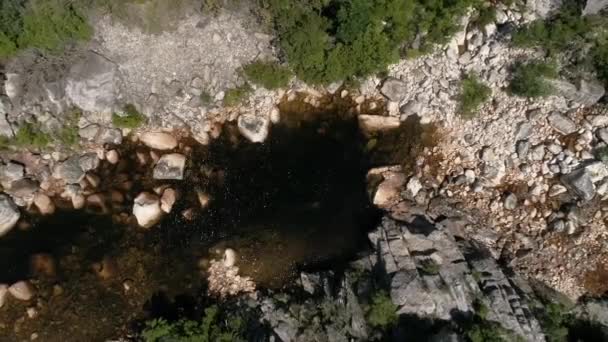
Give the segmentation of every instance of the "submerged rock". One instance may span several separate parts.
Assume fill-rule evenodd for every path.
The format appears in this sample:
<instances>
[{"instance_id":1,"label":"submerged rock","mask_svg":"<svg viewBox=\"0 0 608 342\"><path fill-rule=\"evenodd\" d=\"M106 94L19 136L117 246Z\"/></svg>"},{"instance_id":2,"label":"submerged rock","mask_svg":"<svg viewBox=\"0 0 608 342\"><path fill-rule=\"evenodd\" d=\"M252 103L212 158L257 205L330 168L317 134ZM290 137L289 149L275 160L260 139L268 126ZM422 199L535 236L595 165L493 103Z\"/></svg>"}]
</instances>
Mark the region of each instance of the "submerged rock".
<instances>
[{"instance_id":1,"label":"submerged rock","mask_svg":"<svg viewBox=\"0 0 608 342\"><path fill-rule=\"evenodd\" d=\"M162 150L169 150L173 149L177 147L178 143L177 139L172 135L168 133L160 132L146 132L141 135L140 140L147 146L153 149Z\"/></svg>"},{"instance_id":2,"label":"submerged rock","mask_svg":"<svg viewBox=\"0 0 608 342\"><path fill-rule=\"evenodd\" d=\"M270 123L267 118L260 117L253 115L248 114L244 114L239 116L237 123L238 128L240 133L246 138L250 141L254 143L260 143L265 141L269 133L269 129Z\"/></svg>"},{"instance_id":3,"label":"submerged rock","mask_svg":"<svg viewBox=\"0 0 608 342\"><path fill-rule=\"evenodd\" d=\"M154 194L146 192L143 192L136 197L134 201L133 213L136 218L139 225L144 228L149 228L159 222L162 216L162 211L160 205L160 200L158 196Z\"/></svg>"},{"instance_id":4,"label":"submerged rock","mask_svg":"<svg viewBox=\"0 0 608 342\"><path fill-rule=\"evenodd\" d=\"M0 237L4 235L10 231L16 224L20 217L20 212L16 205L10 197L4 194L0 194Z\"/></svg>"},{"instance_id":5,"label":"submerged rock","mask_svg":"<svg viewBox=\"0 0 608 342\"><path fill-rule=\"evenodd\" d=\"M153 178L161 180L182 180L184 175L184 171L186 162L186 158L184 155L176 153L172 153L170 154L166 154L161 157L157 163L153 171Z\"/></svg>"}]
</instances>

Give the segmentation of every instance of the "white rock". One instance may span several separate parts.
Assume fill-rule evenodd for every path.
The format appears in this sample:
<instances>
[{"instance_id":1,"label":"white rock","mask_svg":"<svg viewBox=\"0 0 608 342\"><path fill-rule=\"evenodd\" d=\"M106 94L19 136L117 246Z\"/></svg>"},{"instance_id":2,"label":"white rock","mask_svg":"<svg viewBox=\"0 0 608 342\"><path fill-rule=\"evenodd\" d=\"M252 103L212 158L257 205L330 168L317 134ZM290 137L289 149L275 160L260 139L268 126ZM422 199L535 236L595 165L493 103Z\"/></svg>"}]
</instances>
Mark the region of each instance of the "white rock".
<instances>
[{"instance_id":1,"label":"white rock","mask_svg":"<svg viewBox=\"0 0 608 342\"><path fill-rule=\"evenodd\" d=\"M186 157L184 155L177 153L169 153L171 154L166 154L161 157L155 166L153 172L153 178L163 180L181 180L183 179L186 161Z\"/></svg>"},{"instance_id":2,"label":"white rock","mask_svg":"<svg viewBox=\"0 0 608 342\"><path fill-rule=\"evenodd\" d=\"M268 136L270 123L269 119L248 114L243 114L238 117L237 124L240 133L246 138L250 141L254 143L260 143L265 141Z\"/></svg>"},{"instance_id":3,"label":"white rock","mask_svg":"<svg viewBox=\"0 0 608 342\"><path fill-rule=\"evenodd\" d=\"M117 164L119 160L119 155L117 151L115 150L111 150L106 153L106 160L111 164Z\"/></svg>"},{"instance_id":4,"label":"white rock","mask_svg":"<svg viewBox=\"0 0 608 342\"><path fill-rule=\"evenodd\" d=\"M270 113L270 121L274 124L278 124L280 121L280 112L278 108L274 106Z\"/></svg>"},{"instance_id":5,"label":"white rock","mask_svg":"<svg viewBox=\"0 0 608 342\"><path fill-rule=\"evenodd\" d=\"M227 248L224 252L223 261L222 261L225 267L233 267L236 263L237 259L237 255L235 251L231 248Z\"/></svg>"},{"instance_id":6,"label":"white rock","mask_svg":"<svg viewBox=\"0 0 608 342\"><path fill-rule=\"evenodd\" d=\"M384 179L378 186L375 192L373 199L373 204L382 209L387 209L394 205L400 199L400 195L401 189L405 183L406 179L402 172L389 172L382 173ZM374 171L371 169L370 173Z\"/></svg>"},{"instance_id":7,"label":"white rock","mask_svg":"<svg viewBox=\"0 0 608 342\"><path fill-rule=\"evenodd\" d=\"M14 227L18 221L20 217L20 212L19 210L13 201L9 196L4 194L0 194L0 237L4 235L10 231Z\"/></svg>"},{"instance_id":8,"label":"white rock","mask_svg":"<svg viewBox=\"0 0 608 342\"><path fill-rule=\"evenodd\" d=\"M154 149L161 150L169 150L173 149L177 147L178 143L177 139L172 135L168 133L160 132L146 132L141 135L140 140L147 146Z\"/></svg>"},{"instance_id":9,"label":"white rock","mask_svg":"<svg viewBox=\"0 0 608 342\"><path fill-rule=\"evenodd\" d=\"M31 285L26 281L20 281L15 283L8 288L8 292L15 298L19 300L26 301L30 300L34 295L34 291Z\"/></svg>"},{"instance_id":10,"label":"white rock","mask_svg":"<svg viewBox=\"0 0 608 342\"><path fill-rule=\"evenodd\" d=\"M410 193L412 197L415 197L422 188L422 185L420 181L417 177L411 177L407 184L407 188Z\"/></svg>"},{"instance_id":11,"label":"white rock","mask_svg":"<svg viewBox=\"0 0 608 342\"><path fill-rule=\"evenodd\" d=\"M139 225L144 228L149 228L159 222L162 216L162 211L160 205L160 201L157 195L147 192L143 192L136 197L134 201L133 213L136 218Z\"/></svg>"}]
</instances>

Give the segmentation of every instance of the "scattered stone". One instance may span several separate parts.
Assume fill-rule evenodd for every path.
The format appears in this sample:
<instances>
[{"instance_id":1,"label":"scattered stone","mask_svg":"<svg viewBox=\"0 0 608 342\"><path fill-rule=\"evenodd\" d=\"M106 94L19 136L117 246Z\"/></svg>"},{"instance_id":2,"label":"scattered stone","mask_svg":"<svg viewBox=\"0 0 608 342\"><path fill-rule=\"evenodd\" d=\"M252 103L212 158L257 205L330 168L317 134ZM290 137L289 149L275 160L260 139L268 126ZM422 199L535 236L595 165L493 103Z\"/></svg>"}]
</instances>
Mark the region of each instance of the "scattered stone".
<instances>
[{"instance_id":1,"label":"scattered stone","mask_svg":"<svg viewBox=\"0 0 608 342\"><path fill-rule=\"evenodd\" d=\"M400 124L399 118L395 117L376 115L365 115L363 114L358 116L359 126L363 133L369 136L373 135L374 133L381 132L394 129L399 128Z\"/></svg>"},{"instance_id":2,"label":"scattered stone","mask_svg":"<svg viewBox=\"0 0 608 342\"><path fill-rule=\"evenodd\" d=\"M178 143L177 139L172 135L168 133L160 132L146 132L141 135L140 139L142 143L150 148L158 150L171 150L177 147Z\"/></svg>"},{"instance_id":3,"label":"scattered stone","mask_svg":"<svg viewBox=\"0 0 608 342\"><path fill-rule=\"evenodd\" d=\"M144 228L149 228L159 222L162 216L162 211L160 205L160 201L157 195L147 192L143 192L136 197L134 201L133 213L136 218L139 225Z\"/></svg>"},{"instance_id":4,"label":"scattered stone","mask_svg":"<svg viewBox=\"0 0 608 342\"><path fill-rule=\"evenodd\" d=\"M520 160L525 160L528 154L530 147L530 143L526 140L521 140L517 142L516 147L516 152Z\"/></svg>"},{"instance_id":5,"label":"scattered stone","mask_svg":"<svg viewBox=\"0 0 608 342\"><path fill-rule=\"evenodd\" d=\"M380 90L382 94L386 97L391 101L396 102L400 102L405 95L407 88L404 82L398 79L390 77L384 81L382 86Z\"/></svg>"},{"instance_id":6,"label":"scattered stone","mask_svg":"<svg viewBox=\"0 0 608 342\"><path fill-rule=\"evenodd\" d=\"M400 107L400 114L407 117L408 116L414 115L419 113L421 109L421 104L415 100L411 100L404 105Z\"/></svg>"},{"instance_id":7,"label":"scattered stone","mask_svg":"<svg viewBox=\"0 0 608 342\"><path fill-rule=\"evenodd\" d=\"M122 138L122 133L120 129L110 128L103 128L98 138L98 143L102 144L106 144L119 145L122 143L123 136Z\"/></svg>"},{"instance_id":8,"label":"scattered stone","mask_svg":"<svg viewBox=\"0 0 608 342\"><path fill-rule=\"evenodd\" d=\"M55 206L53 202L50 197L43 193L39 192L35 195L34 199L34 203L42 215L49 215L54 213L55 211Z\"/></svg>"},{"instance_id":9,"label":"scattered stone","mask_svg":"<svg viewBox=\"0 0 608 342\"><path fill-rule=\"evenodd\" d=\"M571 119L560 113L554 112L548 117L548 121L552 128L561 133L567 135L576 132L576 124Z\"/></svg>"},{"instance_id":10,"label":"scattered stone","mask_svg":"<svg viewBox=\"0 0 608 342\"><path fill-rule=\"evenodd\" d=\"M95 124L91 124L79 129L79 136L84 139L90 142L95 142L101 130L101 128L99 125Z\"/></svg>"},{"instance_id":11,"label":"scattered stone","mask_svg":"<svg viewBox=\"0 0 608 342\"><path fill-rule=\"evenodd\" d=\"M554 184L550 189L548 193L549 196L551 197L555 197L567 192L567 188L559 184Z\"/></svg>"},{"instance_id":12,"label":"scattered stone","mask_svg":"<svg viewBox=\"0 0 608 342\"><path fill-rule=\"evenodd\" d=\"M485 162L492 162L496 160L496 156L493 149L490 147L485 147L481 150L480 154L480 158Z\"/></svg>"},{"instance_id":13,"label":"scattered stone","mask_svg":"<svg viewBox=\"0 0 608 342\"><path fill-rule=\"evenodd\" d=\"M543 144L539 144L533 148L529 154L529 156L530 160L535 161L541 161L544 159L545 155L545 147Z\"/></svg>"},{"instance_id":14,"label":"scattered stone","mask_svg":"<svg viewBox=\"0 0 608 342\"><path fill-rule=\"evenodd\" d=\"M574 195L580 198L584 201L590 201L595 195L595 187L592 181L592 177L591 176L586 169L582 168L561 177L561 180L564 186Z\"/></svg>"},{"instance_id":15,"label":"scattered stone","mask_svg":"<svg viewBox=\"0 0 608 342\"><path fill-rule=\"evenodd\" d=\"M520 122L517 126L517 127L515 135L515 140L521 140L529 138L531 134L532 130L532 125L528 122Z\"/></svg>"},{"instance_id":16,"label":"scattered stone","mask_svg":"<svg viewBox=\"0 0 608 342\"><path fill-rule=\"evenodd\" d=\"M177 153L172 153L170 154L166 154L161 157L154 168L153 173L153 178L161 180L183 180L184 173L186 161L186 157L184 155Z\"/></svg>"},{"instance_id":17,"label":"scattered stone","mask_svg":"<svg viewBox=\"0 0 608 342\"><path fill-rule=\"evenodd\" d=\"M423 187L420 181L417 177L413 176L415 177L411 177L407 184L407 189L412 197L416 197L416 196Z\"/></svg>"},{"instance_id":18,"label":"scattered stone","mask_svg":"<svg viewBox=\"0 0 608 342\"><path fill-rule=\"evenodd\" d=\"M80 166L80 159L77 155L69 158L55 167L53 173L53 178L64 180L68 184L77 184L85 177L85 173Z\"/></svg>"},{"instance_id":19,"label":"scattered stone","mask_svg":"<svg viewBox=\"0 0 608 342\"><path fill-rule=\"evenodd\" d=\"M243 114L238 117L237 124L240 133L252 143L261 143L265 141L268 136L269 132L270 124L269 119L248 114Z\"/></svg>"},{"instance_id":20,"label":"scattered stone","mask_svg":"<svg viewBox=\"0 0 608 342\"><path fill-rule=\"evenodd\" d=\"M8 287L8 291L15 299L23 301L28 301L33 298L34 294L34 290L30 283L26 281L19 281Z\"/></svg>"},{"instance_id":21,"label":"scattered stone","mask_svg":"<svg viewBox=\"0 0 608 342\"><path fill-rule=\"evenodd\" d=\"M0 194L0 237L4 235L10 231L16 224L20 217L20 212L16 205L10 197L4 194Z\"/></svg>"},{"instance_id":22,"label":"scattered stone","mask_svg":"<svg viewBox=\"0 0 608 342\"><path fill-rule=\"evenodd\" d=\"M164 190L160 200L161 202L161 209L166 213L170 213L177 199L177 194L175 190L171 188L168 188Z\"/></svg>"},{"instance_id":23,"label":"scattered stone","mask_svg":"<svg viewBox=\"0 0 608 342\"><path fill-rule=\"evenodd\" d=\"M510 193L504 198L504 202L503 204L505 209L508 210L513 210L517 208L518 204L518 199L516 195L512 193Z\"/></svg>"}]
</instances>

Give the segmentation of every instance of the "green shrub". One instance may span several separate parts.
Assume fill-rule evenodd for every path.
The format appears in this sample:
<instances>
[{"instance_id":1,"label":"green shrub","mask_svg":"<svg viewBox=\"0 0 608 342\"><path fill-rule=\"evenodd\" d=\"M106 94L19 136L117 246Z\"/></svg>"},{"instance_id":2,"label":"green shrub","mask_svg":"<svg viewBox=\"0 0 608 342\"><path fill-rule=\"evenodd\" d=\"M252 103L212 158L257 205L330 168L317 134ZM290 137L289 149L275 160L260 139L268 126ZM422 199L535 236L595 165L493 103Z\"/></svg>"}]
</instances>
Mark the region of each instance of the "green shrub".
<instances>
[{"instance_id":1,"label":"green shrub","mask_svg":"<svg viewBox=\"0 0 608 342\"><path fill-rule=\"evenodd\" d=\"M146 122L146 117L137 110L133 104L127 104L124 108L123 114L114 113L112 116L112 122L115 127L122 128L134 129L140 126Z\"/></svg>"},{"instance_id":2,"label":"green shrub","mask_svg":"<svg viewBox=\"0 0 608 342\"><path fill-rule=\"evenodd\" d=\"M568 331L568 316L563 305L552 303L550 303L545 306L546 310L541 320L542 325L548 342L562 342L567 341Z\"/></svg>"},{"instance_id":3,"label":"green shrub","mask_svg":"<svg viewBox=\"0 0 608 342\"><path fill-rule=\"evenodd\" d=\"M608 163L608 146L606 146L596 149L595 154L596 158L601 161L605 163Z\"/></svg>"},{"instance_id":4,"label":"green shrub","mask_svg":"<svg viewBox=\"0 0 608 342\"><path fill-rule=\"evenodd\" d=\"M482 28L483 28L489 24L493 23L496 19L496 7L492 6L493 5L490 5L486 6L481 6L478 11L478 13L475 19L474 18L474 23L477 27Z\"/></svg>"},{"instance_id":5,"label":"green shrub","mask_svg":"<svg viewBox=\"0 0 608 342\"><path fill-rule=\"evenodd\" d=\"M26 124L21 125L15 135L13 141L14 145L21 147L25 147L36 148L41 149L46 147L50 144L52 140L50 135L42 131L38 125L33 124L29 123L24 123Z\"/></svg>"},{"instance_id":6,"label":"green shrub","mask_svg":"<svg viewBox=\"0 0 608 342\"><path fill-rule=\"evenodd\" d=\"M551 84L545 79L550 78L556 78L558 75L556 66L552 64L540 62L532 62L525 64L518 64L515 66L511 82L509 87L511 92L516 95L526 97L541 97L551 95L554 90Z\"/></svg>"},{"instance_id":7,"label":"green shrub","mask_svg":"<svg viewBox=\"0 0 608 342\"><path fill-rule=\"evenodd\" d=\"M251 86L246 83L236 88L229 89L226 91L225 96L223 102L225 106L235 106L239 104L248 97L252 90Z\"/></svg>"},{"instance_id":8,"label":"green shrub","mask_svg":"<svg viewBox=\"0 0 608 342\"><path fill-rule=\"evenodd\" d=\"M608 37L598 42L593 48L591 52L591 57L594 63L594 66L597 72L599 79L603 81L608 88Z\"/></svg>"},{"instance_id":9,"label":"green shrub","mask_svg":"<svg viewBox=\"0 0 608 342\"><path fill-rule=\"evenodd\" d=\"M470 329L465 333L471 342L507 342L512 341L505 338L504 330L499 324L492 322L486 322L480 323L474 323Z\"/></svg>"},{"instance_id":10,"label":"green shrub","mask_svg":"<svg viewBox=\"0 0 608 342\"><path fill-rule=\"evenodd\" d=\"M397 306L392 302L390 297L384 292L379 292L374 295L370 306L367 313L367 319L370 325L377 327L384 328L397 323L398 319L397 310Z\"/></svg>"},{"instance_id":11,"label":"green shrub","mask_svg":"<svg viewBox=\"0 0 608 342\"><path fill-rule=\"evenodd\" d=\"M246 65L243 67L243 71L246 77L252 82L271 90L286 87L291 76L290 70L274 62L269 62L257 61Z\"/></svg>"},{"instance_id":12,"label":"green shrub","mask_svg":"<svg viewBox=\"0 0 608 342\"><path fill-rule=\"evenodd\" d=\"M147 322L145 327L141 334L141 338L146 342L163 342L167 341L174 342L223 342L244 341L243 335L244 325L242 319L230 319L227 323L223 323L219 318L219 310L217 306L212 306L204 310L205 314L200 322L189 320L181 320L174 322L169 322L163 319L155 319Z\"/></svg>"},{"instance_id":13,"label":"green shrub","mask_svg":"<svg viewBox=\"0 0 608 342\"><path fill-rule=\"evenodd\" d=\"M463 117L468 118L473 117L480 106L482 104L491 96L491 89L483 83L474 75L468 75L462 80L461 87L461 91L459 99L460 105L460 112Z\"/></svg>"}]
</instances>

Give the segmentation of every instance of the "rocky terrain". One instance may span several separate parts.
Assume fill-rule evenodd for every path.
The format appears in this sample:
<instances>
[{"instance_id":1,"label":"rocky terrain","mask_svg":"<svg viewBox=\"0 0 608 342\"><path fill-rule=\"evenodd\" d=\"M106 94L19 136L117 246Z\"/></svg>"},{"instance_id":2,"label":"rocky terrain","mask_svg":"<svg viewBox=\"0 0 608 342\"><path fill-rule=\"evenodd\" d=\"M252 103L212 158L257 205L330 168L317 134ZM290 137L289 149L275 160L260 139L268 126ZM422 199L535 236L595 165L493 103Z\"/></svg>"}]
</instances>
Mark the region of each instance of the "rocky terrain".
<instances>
[{"instance_id":1,"label":"rocky terrain","mask_svg":"<svg viewBox=\"0 0 608 342\"><path fill-rule=\"evenodd\" d=\"M2 86L0 90L0 190L0 237L29 229L34 218L74 209L112 216L114 222L150 231L171 214L190 222L214 200L205 186L223 186L224 171L201 168L200 184L188 184L199 147L213 145L225 137L237 147L241 137L254 144L264 144L277 126L290 123L289 110L298 107L314 112L337 106L355 116L369 152L379 151L384 136L403 131L409 122L433 131L431 144L423 144L405 160L392 160L369 170L367 177L370 201L384 213L380 224L368 234L369 249L340 269L303 271L290 293L256 288L255 280L239 273L238 250L227 249L222 260L205 260L199 265L208 283L209 294L222 298L236 298L240 305L257 312L267 329L260 337L283 341L329 341L404 340L414 332L430 341L474 340L470 332L496 326L504 341L518 336L527 341L553 340L547 331L545 311L551 302L565 304L571 317L608 327L608 310L603 296L608 290L608 151L608 108L605 85L595 73L583 73L581 77L567 77L568 71L546 80L554 91L545 97L516 97L509 87L516 62L548 58L542 49L512 45L516 29L559 12L563 1L539 0L495 4L495 18L483 26L474 21L473 11L462 17L460 29L444 44L435 44L428 54L400 59L383 73L323 86L308 84L293 76L286 86L271 90L248 82L242 68L257 60L283 61L273 34L244 8L187 15L172 28L155 34L99 13L91 18L92 40L67 47L60 55L28 50L2 61ZM461 115L461 80L472 73L489 89L489 96L469 119ZM30 304L36 299L35 281L23 278L0 285L0 311L9 297ZM387 326L365 322L377 293L386 293L399 318ZM604 0L583 1L580 16L603 14L608 5ZM227 100L237 88L252 87L236 105ZM36 317L36 305L28 305L22 316ZM179 204L183 198L193 199L187 208ZM118 124L137 119L139 124Z\"/></svg>"}]
</instances>

